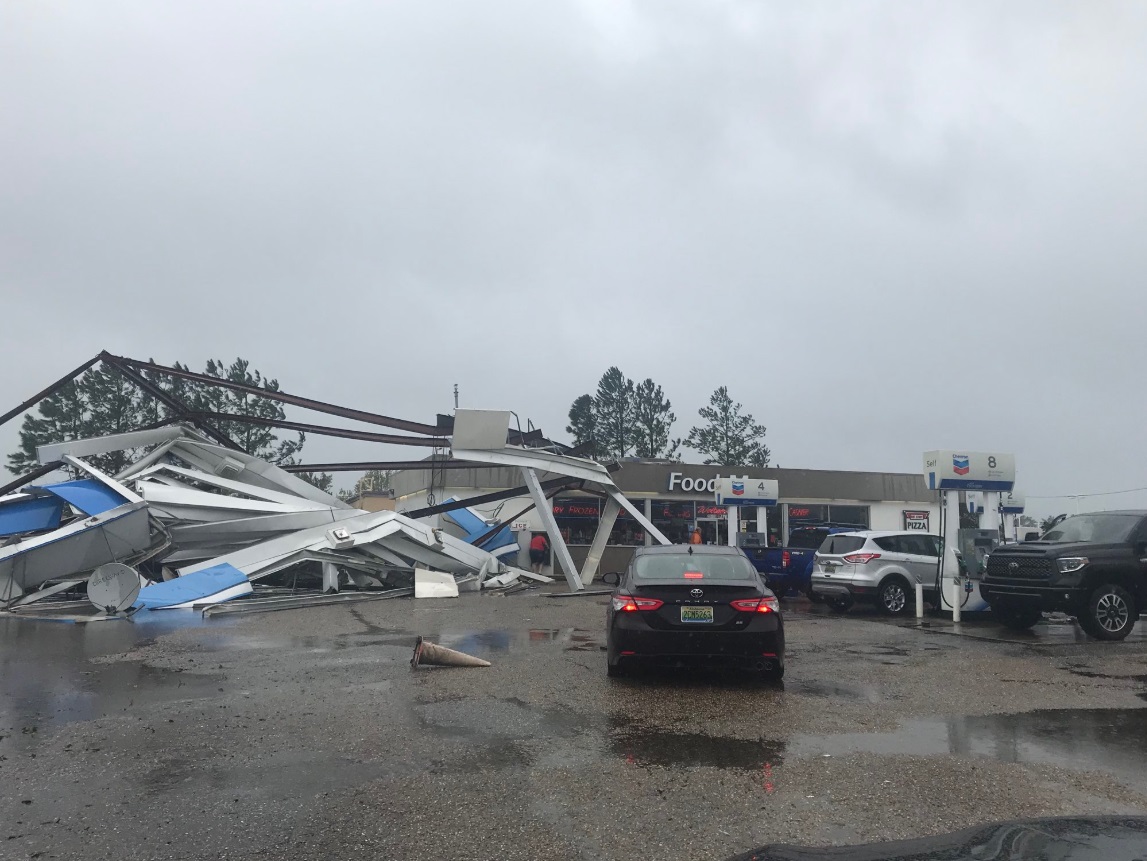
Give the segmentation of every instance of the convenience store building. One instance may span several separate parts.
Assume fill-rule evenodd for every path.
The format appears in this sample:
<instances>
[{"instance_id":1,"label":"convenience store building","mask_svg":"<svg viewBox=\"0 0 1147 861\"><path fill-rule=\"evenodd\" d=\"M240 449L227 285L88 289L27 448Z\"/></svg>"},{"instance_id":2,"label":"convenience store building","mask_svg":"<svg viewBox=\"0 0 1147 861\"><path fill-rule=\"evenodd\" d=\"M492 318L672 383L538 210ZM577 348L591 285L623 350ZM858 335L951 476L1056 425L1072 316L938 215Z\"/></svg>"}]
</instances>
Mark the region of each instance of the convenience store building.
<instances>
[{"instance_id":1,"label":"convenience store building","mask_svg":"<svg viewBox=\"0 0 1147 861\"><path fill-rule=\"evenodd\" d=\"M780 499L777 506L766 511L752 507L740 510L738 543L785 544L793 528L827 523L851 525L863 529L936 531L940 507L937 492L928 490L921 474L766 468L731 468L660 461L625 460L611 476L623 494L673 542L685 542L694 528L700 529L704 543L728 544L728 512L713 501L718 476L777 479ZM445 471L417 470L402 472L392 478L399 513L427 506L430 495L439 503L449 498L468 498L522 486L521 472L511 467L479 467ZM559 491L551 501L552 510L576 564L581 565L597 527L605 500L584 491ZM633 547L651 542L634 518L623 511L618 517L603 557L601 571L620 570L628 563ZM536 511L522 511L531 505L528 495L476 506L476 510L488 520L509 518L523 549L534 531L543 531ZM453 531L446 515L437 515L437 524Z\"/></svg>"}]
</instances>

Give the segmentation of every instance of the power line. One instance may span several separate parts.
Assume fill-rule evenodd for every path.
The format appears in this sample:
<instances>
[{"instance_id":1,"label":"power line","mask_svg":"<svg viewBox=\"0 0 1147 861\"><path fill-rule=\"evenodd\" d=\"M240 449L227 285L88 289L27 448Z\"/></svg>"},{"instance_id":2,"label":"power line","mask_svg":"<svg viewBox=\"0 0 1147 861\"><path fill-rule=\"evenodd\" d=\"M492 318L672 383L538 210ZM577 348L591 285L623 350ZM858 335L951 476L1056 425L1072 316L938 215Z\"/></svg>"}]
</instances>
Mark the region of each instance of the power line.
<instances>
[{"instance_id":1,"label":"power line","mask_svg":"<svg viewBox=\"0 0 1147 861\"><path fill-rule=\"evenodd\" d=\"M1091 497L1120 495L1147 491L1147 487L1141 487L1132 489L1115 491L1088 493L1081 493L1060 495L1042 496L1025 495L1025 499L1070 499Z\"/></svg>"}]
</instances>

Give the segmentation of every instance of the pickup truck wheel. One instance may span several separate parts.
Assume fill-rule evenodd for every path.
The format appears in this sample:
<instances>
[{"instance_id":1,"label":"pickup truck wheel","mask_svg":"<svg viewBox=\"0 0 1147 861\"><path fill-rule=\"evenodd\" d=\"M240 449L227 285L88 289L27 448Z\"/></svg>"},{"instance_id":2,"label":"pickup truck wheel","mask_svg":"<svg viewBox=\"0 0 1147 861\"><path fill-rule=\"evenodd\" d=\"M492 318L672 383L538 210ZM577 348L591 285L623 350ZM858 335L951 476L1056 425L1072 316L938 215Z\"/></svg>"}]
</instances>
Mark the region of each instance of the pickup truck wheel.
<instances>
[{"instance_id":1,"label":"pickup truck wheel","mask_svg":"<svg viewBox=\"0 0 1147 861\"><path fill-rule=\"evenodd\" d=\"M891 576L884 580L877 593L877 604L881 611L890 615L904 615L909 609L907 585L903 579L897 576Z\"/></svg>"},{"instance_id":2,"label":"pickup truck wheel","mask_svg":"<svg viewBox=\"0 0 1147 861\"><path fill-rule=\"evenodd\" d=\"M851 595L834 597L825 597L825 604L833 611L839 613L845 613L853 606L853 600Z\"/></svg>"},{"instance_id":3,"label":"pickup truck wheel","mask_svg":"<svg viewBox=\"0 0 1147 861\"><path fill-rule=\"evenodd\" d=\"M1012 605L992 606L992 612L1004 626L1010 629L1020 631L1029 629L1042 620L1042 609L1037 605L1020 604Z\"/></svg>"},{"instance_id":4,"label":"pickup truck wheel","mask_svg":"<svg viewBox=\"0 0 1147 861\"><path fill-rule=\"evenodd\" d=\"M1127 590L1117 584L1109 583L1100 586L1092 592L1086 610L1086 624L1080 624L1086 632L1097 639L1111 641L1124 639L1131 631L1138 618L1138 611L1133 597Z\"/></svg>"}]
</instances>

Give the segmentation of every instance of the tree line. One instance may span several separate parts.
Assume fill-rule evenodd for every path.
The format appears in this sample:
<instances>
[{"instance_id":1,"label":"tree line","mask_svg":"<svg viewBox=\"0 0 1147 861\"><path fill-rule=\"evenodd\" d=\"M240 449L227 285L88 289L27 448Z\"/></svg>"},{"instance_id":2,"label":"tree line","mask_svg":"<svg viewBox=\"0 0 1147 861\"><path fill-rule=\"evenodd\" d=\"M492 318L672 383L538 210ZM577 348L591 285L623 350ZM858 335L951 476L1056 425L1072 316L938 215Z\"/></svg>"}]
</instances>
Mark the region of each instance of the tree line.
<instances>
[{"instance_id":1,"label":"tree line","mask_svg":"<svg viewBox=\"0 0 1147 861\"><path fill-rule=\"evenodd\" d=\"M635 456L643 458L680 460L681 446L701 452L706 464L761 467L770 465L771 453L764 441L766 430L732 398L726 386L719 387L711 395L708 406L698 409L700 423L692 427L684 438L673 438L672 430L677 418L661 386L649 378L637 384L613 365L601 376L594 394L585 393L574 399L568 414L569 424L566 429L579 452L590 458L602 460Z\"/></svg>"},{"instance_id":2,"label":"tree line","mask_svg":"<svg viewBox=\"0 0 1147 861\"><path fill-rule=\"evenodd\" d=\"M38 404L37 412L25 415L19 434L19 448L7 456L7 468L17 476L38 466L36 446L71 440L131 432L176 418L172 409L122 376L114 367L100 364L60 387ZM280 420L287 416L278 401L169 376L148 369L140 372L155 387L178 400L192 412L210 412ZM269 427L222 419L213 421L213 425L248 453L280 465L295 464L305 442L305 434L281 438ZM280 390L278 380L266 377L246 360L239 357L229 364L208 359L203 374L271 392ZM141 456L140 449L91 455L85 459L102 472L115 475ZM326 473L302 473L298 476L329 492L334 478ZM189 371L189 367L176 361L174 368Z\"/></svg>"}]
</instances>

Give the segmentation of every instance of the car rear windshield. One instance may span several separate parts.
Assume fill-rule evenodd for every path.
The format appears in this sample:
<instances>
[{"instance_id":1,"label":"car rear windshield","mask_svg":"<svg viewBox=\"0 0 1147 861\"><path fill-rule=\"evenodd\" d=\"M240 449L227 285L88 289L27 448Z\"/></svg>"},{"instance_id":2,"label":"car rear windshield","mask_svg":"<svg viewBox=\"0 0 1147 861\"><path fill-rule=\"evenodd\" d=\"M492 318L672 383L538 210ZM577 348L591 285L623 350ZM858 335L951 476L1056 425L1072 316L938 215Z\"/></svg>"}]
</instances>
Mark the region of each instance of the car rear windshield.
<instances>
[{"instance_id":1,"label":"car rear windshield","mask_svg":"<svg viewBox=\"0 0 1147 861\"><path fill-rule=\"evenodd\" d=\"M1069 517L1055 526L1043 536L1042 540L1051 542L1064 543L1078 542L1089 543L1118 543L1128 541L1140 518L1135 515L1103 514L1089 514Z\"/></svg>"},{"instance_id":2,"label":"car rear windshield","mask_svg":"<svg viewBox=\"0 0 1147 861\"><path fill-rule=\"evenodd\" d=\"M792 532L789 539L788 546L795 549L815 549L820 547L828 533L828 529L799 529Z\"/></svg>"},{"instance_id":3,"label":"car rear windshield","mask_svg":"<svg viewBox=\"0 0 1147 861\"><path fill-rule=\"evenodd\" d=\"M858 550L864 546L866 540L865 536L858 536L842 534L828 536L817 552L823 555L841 555Z\"/></svg>"},{"instance_id":4,"label":"car rear windshield","mask_svg":"<svg viewBox=\"0 0 1147 861\"><path fill-rule=\"evenodd\" d=\"M716 554L660 553L640 556L635 560L635 574L638 579L657 580L723 580L728 581L755 579L756 571L745 557L732 554Z\"/></svg>"}]
</instances>

